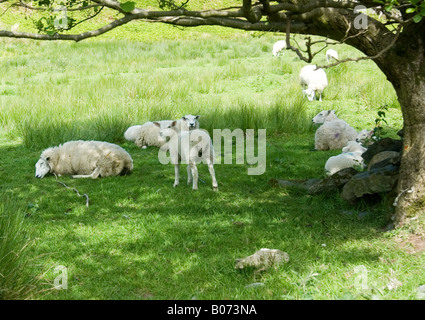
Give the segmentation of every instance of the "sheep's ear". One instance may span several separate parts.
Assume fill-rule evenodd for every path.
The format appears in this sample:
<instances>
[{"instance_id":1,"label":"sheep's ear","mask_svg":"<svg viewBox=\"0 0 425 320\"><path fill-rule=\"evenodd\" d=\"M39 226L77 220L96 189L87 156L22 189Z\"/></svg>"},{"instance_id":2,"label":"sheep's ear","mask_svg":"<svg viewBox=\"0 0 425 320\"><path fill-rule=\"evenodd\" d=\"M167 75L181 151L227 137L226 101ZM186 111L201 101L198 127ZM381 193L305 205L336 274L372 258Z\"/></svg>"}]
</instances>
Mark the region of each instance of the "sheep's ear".
<instances>
[{"instance_id":1,"label":"sheep's ear","mask_svg":"<svg viewBox=\"0 0 425 320\"><path fill-rule=\"evenodd\" d=\"M171 128L172 127L176 126L177 121L174 120L171 124ZM184 117L183 116L183 118L184 118Z\"/></svg>"},{"instance_id":2,"label":"sheep's ear","mask_svg":"<svg viewBox=\"0 0 425 320\"><path fill-rule=\"evenodd\" d=\"M160 124L157 122L153 122L154 125L160 128Z\"/></svg>"},{"instance_id":3,"label":"sheep's ear","mask_svg":"<svg viewBox=\"0 0 425 320\"><path fill-rule=\"evenodd\" d=\"M185 116L182 116L181 120L182 119L183 120L187 120Z\"/></svg>"},{"instance_id":4,"label":"sheep's ear","mask_svg":"<svg viewBox=\"0 0 425 320\"><path fill-rule=\"evenodd\" d=\"M200 115L197 115L196 114L195 119L199 119L200 117Z\"/></svg>"}]
</instances>

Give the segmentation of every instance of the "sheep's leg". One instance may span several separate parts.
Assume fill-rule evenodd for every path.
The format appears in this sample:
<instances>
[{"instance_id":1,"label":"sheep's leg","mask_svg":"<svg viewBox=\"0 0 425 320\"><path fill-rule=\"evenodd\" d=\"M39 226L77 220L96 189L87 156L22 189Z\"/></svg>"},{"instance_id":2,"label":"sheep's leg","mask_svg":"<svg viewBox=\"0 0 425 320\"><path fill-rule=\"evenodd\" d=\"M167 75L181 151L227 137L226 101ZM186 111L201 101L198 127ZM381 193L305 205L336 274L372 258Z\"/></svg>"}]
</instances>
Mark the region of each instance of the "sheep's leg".
<instances>
[{"instance_id":1,"label":"sheep's leg","mask_svg":"<svg viewBox=\"0 0 425 320\"><path fill-rule=\"evenodd\" d=\"M180 165L178 162L177 165L176 163L174 167L175 171L175 179L173 187L177 187L179 184L179 169Z\"/></svg>"},{"instance_id":2,"label":"sheep's leg","mask_svg":"<svg viewBox=\"0 0 425 320\"><path fill-rule=\"evenodd\" d=\"M70 177L75 178L90 178L94 179L98 178L100 174L100 170L99 167L96 167L92 174L86 175L73 175Z\"/></svg>"},{"instance_id":3,"label":"sheep's leg","mask_svg":"<svg viewBox=\"0 0 425 320\"><path fill-rule=\"evenodd\" d=\"M188 175L187 181L187 183L189 186L192 181L192 171L190 165L187 165L187 177Z\"/></svg>"},{"instance_id":4,"label":"sheep's leg","mask_svg":"<svg viewBox=\"0 0 425 320\"><path fill-rule=\"evenodd\" d=\"M319 101L322 101L322 92L320 92Z\"/></svg>"},{"instance_id":5,"label":"sheep's leg","mask_svg":"<svg viewBox=\"0 0 425 320\"><path fill-rule=\"evenodd\" d=\"M213 164L213 161L210 159L208 158L206 159L209 171L212 178L212 183L213 189L214 191L218 191L218 184L215 176L215 172Z\"/></svg>"},{"instance_id":6,"label":"sheep's leg","mask_svg":"<svg viewBox=\"0 0 425 320\"><path fill-rule=\"evenodd\" d=\"M198 188L198 170L196 166L195 162L190 161L190 163L189 164L191 169L193 182L192 187L193 190L197 190Z\"/></svg>"}]
</instances>

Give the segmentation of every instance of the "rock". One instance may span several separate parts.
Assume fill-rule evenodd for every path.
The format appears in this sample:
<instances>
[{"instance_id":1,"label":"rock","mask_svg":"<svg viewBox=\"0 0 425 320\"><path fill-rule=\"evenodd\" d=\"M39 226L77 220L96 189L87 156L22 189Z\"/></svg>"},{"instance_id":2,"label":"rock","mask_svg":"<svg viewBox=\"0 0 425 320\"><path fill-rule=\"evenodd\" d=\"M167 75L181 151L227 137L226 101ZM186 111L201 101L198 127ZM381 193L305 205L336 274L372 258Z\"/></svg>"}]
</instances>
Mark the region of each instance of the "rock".
<instances>
[{"instance_id":1,"label":"rock","mask_svg":"<svg viewBox=\"0 0 425 320\"><path fill-rule=\"evenodd\" d=\"M350 179L359 172L353 168L345 168L326 178L311 182L309 187L307 189L308 193L312 195L322 193L328 193L337 190L350 180Z\"/></svg>"},{"instance_id":2,"label":"rock","mask_svg":"<svg viewBox=\"0 0 425 320\"><path fill-rule=\"evenodd\" d=\"M375 155L383 151L394 151L401 152L403 145L403 141L390 138L385 138L380 140L379 140L374 143L368 147L368 150L363 153L362 156L365 162L366 163L370 163L369 162L373 157Z\"/></svg>"},{"instance_id":3,"label":"rock","mask_svg":"<svg viewBox=\"0 0 425 320\"><path fill-rule=\"evenodd\" d=\"M276 266L284 262L289 262L289 255L285 252L281 251L277 249L271 249L263 248L251 255L244 258L235 260L235 269L242 269L246 267L253 267L256 269L260 269L264 270L272 266Z\"/></svg>"},{"instance_id":4,"label":"rock","mask_svg":"<svg viewBox=\"0 0 425 320\"><path fill-rule=\"evenodd\" d=\"M370 161L368 165L368 170L370 170L374 168L384 167L390 164L392 164L398 166L400 165L401 157L401 156L400 152L394 151L383 151L374 155L372 159Z\"/></svg>"},{"instance_id":5,"label":"rock","mask_svg":"<svg viewBox=\"0 0 425 320\"><path fill-rule=\"evenodd\" d=\"M269 183L276 186L285 187L295 187L300 188L305 190L312 195L322 193L332 192L338 189L351 179L354 175L358 173L354 168L345 168L326 178L322 179L295 180L290 180L270 179Z\"/></svg>"},{"instance_id":6,"label":"rock","mask_svg":"<svg viewBox=\"0 0 425 320\"><path fill-rule=\"evenodd\" d=\"M396 185L398 178L398 166L390 165L384 167L375 169L357 174L349 181L343 187L341 195L346 201L351 202L367 194L376 194L384 192L388 192L392 190Z\"/></svg>"}]
</instances>

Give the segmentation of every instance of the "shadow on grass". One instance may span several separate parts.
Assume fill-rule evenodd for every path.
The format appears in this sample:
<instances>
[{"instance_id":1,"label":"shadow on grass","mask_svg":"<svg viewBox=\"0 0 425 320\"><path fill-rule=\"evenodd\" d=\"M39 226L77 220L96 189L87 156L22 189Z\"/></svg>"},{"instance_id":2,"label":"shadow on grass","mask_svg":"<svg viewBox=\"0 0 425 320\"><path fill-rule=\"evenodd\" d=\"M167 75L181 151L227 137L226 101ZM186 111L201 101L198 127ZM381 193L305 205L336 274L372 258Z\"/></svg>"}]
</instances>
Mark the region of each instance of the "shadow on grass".
<instances>
[{"instance_id":1,"label":"shadow on grass","mask_svg":"<svg viewBox=\"0 0 425 320\"><path fill-rule=\"evenodd\" d=\"M281 272L307 273L317 264L357 265L377 263L381 249L368 246L371 241L381 235L377 231L385 222L379 212L362 220L340 213L350 207L336 195L311 196L299 191L271 187L267 182L272 178L304 177L319 174L325 153L310 153L302 139L280 137L272 139L268 149L266 174L259 176L248 176L246 165L219 165L215 167L220 192L212 192L211 179L205 165L199 165L201 181L197 192L186 185L186 171L182 165L181 186L173 189L174 171L172 165L159 165L156 148L140 149L128 142L122 145L133 157L135 168L131 175L92 180L61 177L60 180L81 193L87 193L90 199L89 209L85 208L85 199L77 196L75 192L58 184L53 176L36 179L34 166L42 150L32 151L18 144L0 147L2 155L0 188L28 203L27 222L37 229L38 240L33 250L34 256L46 254L43 266L47 261L52 266L63 265L69 268L69 290L54 291L45 298L78 299L189 299L193 296L210 299L263 297L243 290L245 284L255 278L252 274L236 272L233 268L235 259L249 255L263 247L280 249L289 253L292 262L280 268ZM49 287L56 275L47 271L46 280ZM274 161L282 156L283 162Z\"/></svg>"}]
</instances>

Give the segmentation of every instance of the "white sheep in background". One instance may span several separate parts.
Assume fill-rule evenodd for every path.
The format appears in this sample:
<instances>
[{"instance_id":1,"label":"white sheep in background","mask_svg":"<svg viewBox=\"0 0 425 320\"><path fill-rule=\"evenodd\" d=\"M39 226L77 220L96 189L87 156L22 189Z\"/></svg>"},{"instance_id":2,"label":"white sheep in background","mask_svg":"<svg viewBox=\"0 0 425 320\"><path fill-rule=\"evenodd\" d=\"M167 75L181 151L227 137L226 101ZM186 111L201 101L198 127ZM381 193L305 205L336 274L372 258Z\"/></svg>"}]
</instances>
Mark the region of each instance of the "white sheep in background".
<instances>
[{"instance_id":1,"label":"white sheep in background","mask_svg":"<svg viewBox=\"0 0 425 320\"><path fill-rule=\"evenodd\" d=\"M327 161L325 165L325 169L328 175L330 176L343 169L358 166L364 167L364 160L361 155L368 149L364 147L359 143L355 141L349 141L347 145L342 149L342 153L338 155L330 157Z\"/></svg>"},{"instance_id":2,"label":"white sheep in background","mask_svg":"<svg viewBox=\"0 0 425 320\"><path fill-rule=\"evenodd\" d=\"M333 110L329 110L327 111L323 111L316 115L313 119L313 123L317 124L324 123L316 130L315 137L315 150L322 150L339 149L345 146L349 140L355 140L358 134L356 130L343 120L338 118ZM332 119L329 122L329 118Z\"/></svg>"},{"instance_id":3,"label":"white sheep in background","mask_svg":"<svg viewBox=\"0 0 425 320\"><path fill-rule=\"evenodd\" d=\"M133 142L139 147L144 149L148 146L152 146L161 147L167 142L159 136L159 129L153 122L149 121L141 125L137 125L129 127L124 134L125 139L129 141ZM167 126L172 123L173 120L161 120L156 122L160 123L161 128L165 128Z\"/></svg>"},{"instance_id":4,"label":"white sheep in background","mask_svg":"<svg viewBox=\"0 0 425 320\"><path fill-rule=\"evenodd\" d=\"M168 127L174 120L162 120L158 121L149 121L141 125L137 125L129 127L124 134L125 139L129 141L133 142L139 147L144 149L148 146L162 147L166 142L159 134L160 129ZM180 131L187 131L195 129L199 129L199 115L194 116L189 114L182 117L181 119L177 120L176 127ZM159 122L160 126L154 125Z\"/></svg>"},{"instance_id":5,"label":"white sheep in background","mask_svg":"<svg viewBox=\"0 0 425 320\"><path fill-rule=\"evenodd\" d=\"M85 141L79 140L77 141L70 141L56 147L52 147L44 150L35 166L36 170L35 177L39 178L43 178L46 174L51 173L58 175L70 175L74 178L92 178L122 175L130 173L133 169L133 161L130 155L121 147L115 144L99 141Z\"/></svg>"},{"instance_id":6,"label":"white sheep in background","mask_svg":"<svg viewBox=\"0 0 425 320\"><path fill-rule=\"evenodd\" d=\"M337 119L339 119L336 114L334 110L326 110L319 112L312 120L313 124L322 124L327 121L339 120Z\"/></svg>"},{"instance_id":7,"label":"white sheep in background","mask_svg":"<svg viewBox=\"0 0 425 320\"><path fill-rule=\"evenodd\" d=\"M214 163L214 152L211 138L205 130L195 129L188 131L179 131L177 127L177 121L173 121L171 125L164 129L160 129L160 135L164 138L169 137L168 147L169 147L171 162L175 167L175 176L174 187L179 186L179 169L182 162L187 164L188 184L193 180L192 185L193 190L198 190L198 170L196 164L202 161L206 162L212 178L212 184L214 192L218 190L218 186L213 165Z\"/></svg>"},{"instance_id":8,"label":"white sheep in background","mask_svg":"<svg viewBox=\"0 0 425 320\"><path fill-rule=\"evenodd\" d=\"M322 94L324 90L328 85L327 75L324 70L320 68L318 70L316 65L307 65L302 68L300 72L299 77L300 83L303 88L303 92L307 97L309 101L313 101L316 97L316 92L319 96L319 101L322 101ZM304 88L307 87L307 89Z\"/></svg>"},{"instance_id":9,"label":"white sheep in background","mask_svg":"<svg viewBox=\"0 0 425 320\"><path fill-rule=\"evenodd\" d=\"M338 54L336 50L332 49L328 49L326 52L326 58L328 63L331 59L333 59L337 61L338 61Z\"/></svg>"},{"instance_id":10,"label":"white sheep in background","mask_svg":"<svg viewBox=\"0 0 425 320\"><path fill-rule=\"evenodd\" d=\"M279 40L273 46L273 48L272 52L274 56L278 56L282 54L283 54L283 50L286 49L286 41L284 40Z\"/></svg>"}]
</instances>

